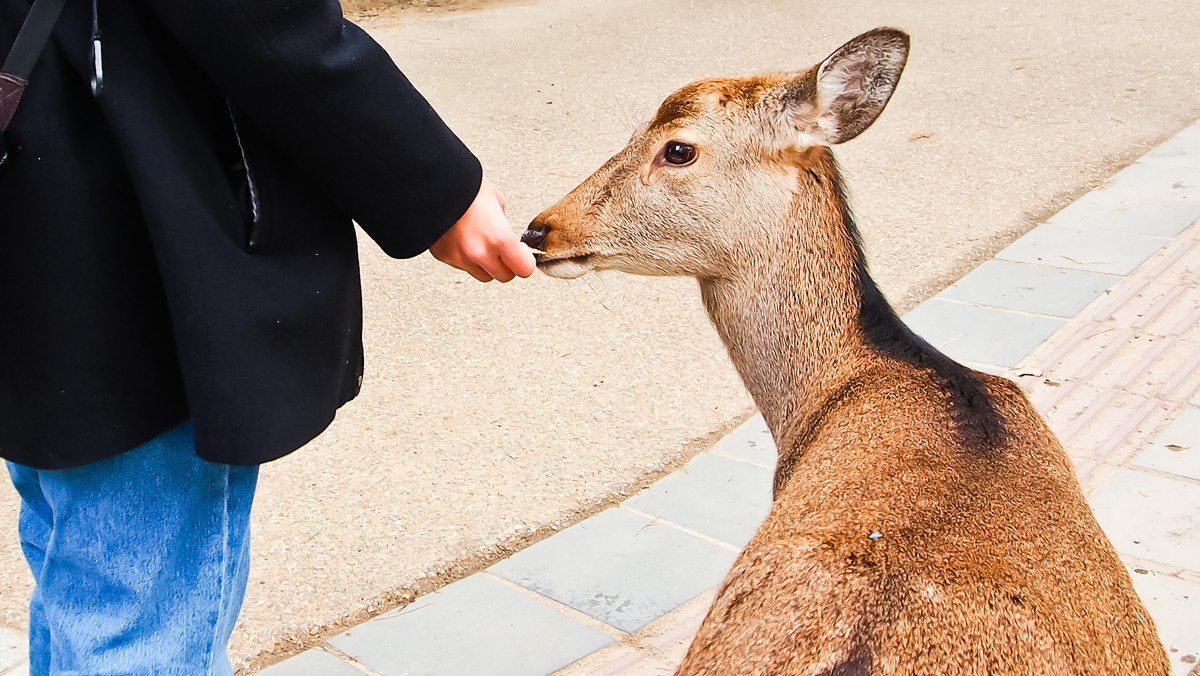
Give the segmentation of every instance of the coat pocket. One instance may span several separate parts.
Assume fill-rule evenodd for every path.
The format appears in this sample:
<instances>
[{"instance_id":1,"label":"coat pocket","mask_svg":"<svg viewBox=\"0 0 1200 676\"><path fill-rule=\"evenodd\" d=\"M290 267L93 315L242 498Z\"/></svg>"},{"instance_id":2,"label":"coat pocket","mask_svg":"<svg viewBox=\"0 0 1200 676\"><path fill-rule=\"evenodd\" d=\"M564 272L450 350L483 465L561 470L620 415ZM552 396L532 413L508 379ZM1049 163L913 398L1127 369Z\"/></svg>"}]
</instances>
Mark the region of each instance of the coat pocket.
<instances>
[{"instance_id":1,"label":"coat pocket","mask_svg":"<svg viewBox=\"0 0 1200 676\"><path fill-rule=\"evenodd\" d=\"M267 233L266 221L263 211L259 178L251 161L246 138L246 124L230 105L229 112L241 159L241 177L238 187L238 197L246 212L247 224L245 232L244 248L247 253L256 253L263 248Z\"/></svg>"}]
</instances>

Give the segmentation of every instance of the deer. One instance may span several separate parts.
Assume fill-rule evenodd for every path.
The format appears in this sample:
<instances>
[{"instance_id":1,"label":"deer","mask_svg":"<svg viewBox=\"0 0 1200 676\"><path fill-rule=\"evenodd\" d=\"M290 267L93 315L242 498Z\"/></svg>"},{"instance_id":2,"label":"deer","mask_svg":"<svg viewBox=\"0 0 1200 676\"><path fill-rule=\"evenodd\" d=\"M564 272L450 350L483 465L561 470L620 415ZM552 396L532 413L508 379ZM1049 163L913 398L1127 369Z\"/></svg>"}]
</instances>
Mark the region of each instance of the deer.
<instances>
[{"instance_id":1,"label":"deer","mask_svg":"<svg viewBox=\"0 0 1200 676\"><path fill-rule=\"evenodd\" d=\"M960 365L908 330L868 273L864 249L831 146L851 140L870 126L888 104L908 60L910 36L895 28L878 28L859 35L808 70L692 82L670 95L625 147L565 197L533 219L520 238L537 253L538 268L552 277L569 279L603 269L643 275L695 277L709 317L776 442L778 454L770 513L732 566L676 674L684 676L1016 675L1075 674L1167 675L1170 666L1153 624L1117 554L1091 513L1064 448L1014 382Z\"/></svg>"}]
</instances>

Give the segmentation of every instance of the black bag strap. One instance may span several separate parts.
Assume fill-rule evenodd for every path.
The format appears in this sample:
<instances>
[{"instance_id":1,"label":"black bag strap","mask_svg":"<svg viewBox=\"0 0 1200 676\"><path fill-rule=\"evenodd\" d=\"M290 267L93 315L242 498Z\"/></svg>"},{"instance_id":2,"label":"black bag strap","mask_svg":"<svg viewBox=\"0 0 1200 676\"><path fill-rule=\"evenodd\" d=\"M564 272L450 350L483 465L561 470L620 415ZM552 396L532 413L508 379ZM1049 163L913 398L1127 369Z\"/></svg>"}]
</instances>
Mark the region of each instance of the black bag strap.
<instances>
[{"instance_id":1,"label":"black bag strap","mask_svg":"<svg viewBox=\"0 0 1200 676\"><path fill-rule=\"evenodd\" d=\"M64 5L66 0L35 0L1 69L0 70L27 80L51 33Z\"/></svg>"},{"instance_id":2,"label":"black bag strap","mask_svg":"<svg viewBox=\"0 0 1200 676\"><path fill-rule=\"evenodd\" d=\"M14 114L31 73L67 0L35 0L0 70L0 165L5 164L9 156L4 134Z\"/></svg>"}]
</instances>

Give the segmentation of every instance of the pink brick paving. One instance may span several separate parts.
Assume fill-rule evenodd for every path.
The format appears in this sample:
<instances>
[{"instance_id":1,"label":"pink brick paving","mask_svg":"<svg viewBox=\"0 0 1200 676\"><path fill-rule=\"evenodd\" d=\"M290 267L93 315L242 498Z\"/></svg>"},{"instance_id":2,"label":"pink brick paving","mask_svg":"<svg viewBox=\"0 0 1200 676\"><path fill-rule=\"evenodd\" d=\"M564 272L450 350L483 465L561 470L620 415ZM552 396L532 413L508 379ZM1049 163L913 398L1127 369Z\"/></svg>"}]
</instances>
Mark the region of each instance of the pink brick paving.
<instances>
[{"instance_id":1,"label":"pink brick paving","mask_svg":"<svg viewBox=\"0 0 1200 676\"><path fill-rule=\"evenodd\" d=\"M1012 373L1021 374L1015 379L1046 418L1077 465L1085 492L1090 495L1185 406L1200 384L1200 230L1200 223L1191 226L1032 352Z\"/></svg>"}]
</instances>

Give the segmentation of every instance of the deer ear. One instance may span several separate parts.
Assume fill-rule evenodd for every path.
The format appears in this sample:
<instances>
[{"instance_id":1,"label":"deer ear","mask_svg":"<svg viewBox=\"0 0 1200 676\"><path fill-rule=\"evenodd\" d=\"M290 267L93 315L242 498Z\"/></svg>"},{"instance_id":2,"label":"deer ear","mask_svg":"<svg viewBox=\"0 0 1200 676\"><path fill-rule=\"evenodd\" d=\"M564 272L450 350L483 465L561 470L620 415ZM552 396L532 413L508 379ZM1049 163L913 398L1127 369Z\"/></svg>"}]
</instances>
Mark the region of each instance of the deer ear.
<instances>
[{"instance_id":1,"label":"deer ear","mask_svg":"<svg viewBox=\"0 0 1200 676\"><path fill-rule=\"evenodd\" d=\"M909 37L904 32L889 28L877 28L854 38L839 48L818 66L801 75L807 82L792 90L798 93L802 91L811 96L800 121L800 142L804 145L834 145L850 140L868 128L884 109L897 85L906 62L909 49Z\"/></svg>"}]
</instances>

